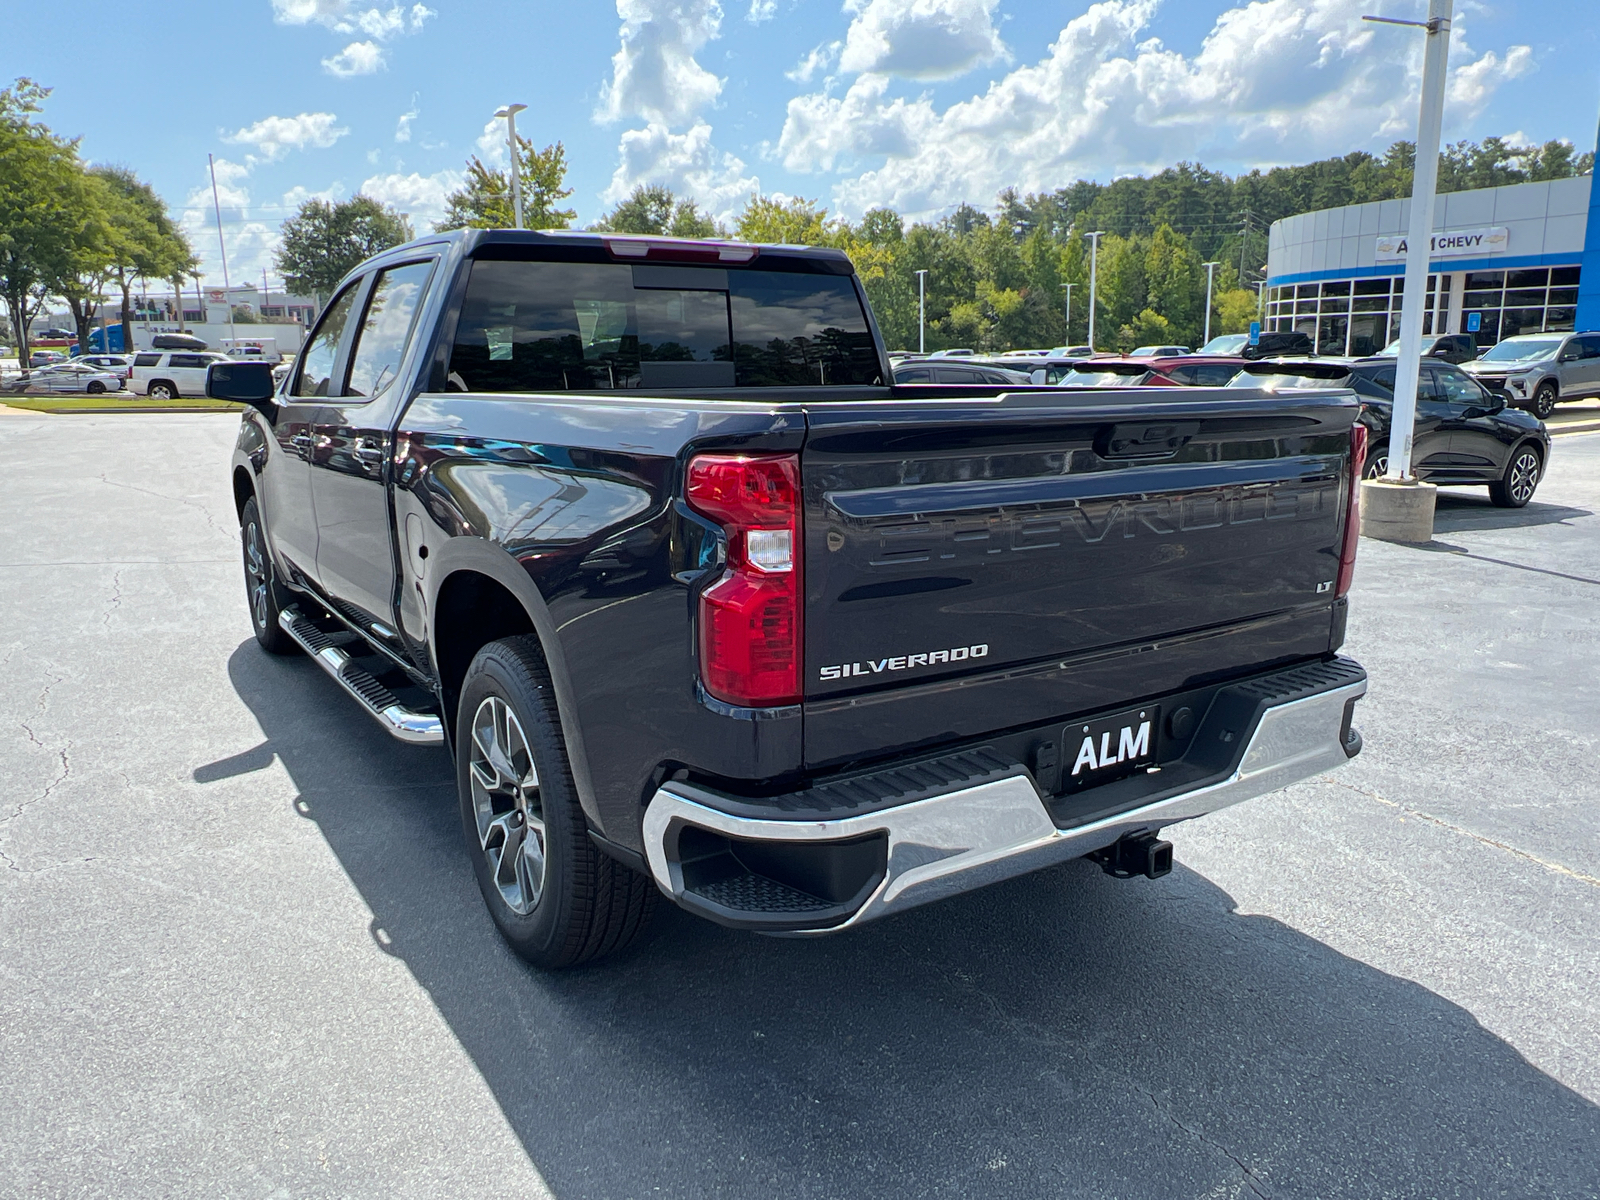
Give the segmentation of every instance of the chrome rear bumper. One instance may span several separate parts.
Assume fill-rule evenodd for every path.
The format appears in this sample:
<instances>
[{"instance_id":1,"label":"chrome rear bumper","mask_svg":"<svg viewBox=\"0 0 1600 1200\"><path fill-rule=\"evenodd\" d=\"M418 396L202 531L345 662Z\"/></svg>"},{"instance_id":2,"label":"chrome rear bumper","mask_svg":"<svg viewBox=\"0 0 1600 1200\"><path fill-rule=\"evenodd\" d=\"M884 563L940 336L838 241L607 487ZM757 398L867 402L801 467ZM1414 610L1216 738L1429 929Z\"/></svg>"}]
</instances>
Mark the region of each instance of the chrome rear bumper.
<instances>
[{"instance_id":1,"label":"chrome rear bumper","mask_svg":"<svg viewBox=\"0 0 1600 1200\"><path fill-rule=\"evenodd\" d=\"M1027 769L1020 764L992 779L877 811L820 820L766 819L722 811L719 794L681 781L665 783L654 795L644 815L643 830L649 868L660 888L681 905L728 924L795 933L827 933L1099 850L1132 833L1151 832L1273 791L1341 765L1359 749L1359 737L1348 728L1347 706L1367 692L1365 678L1265 709L1231 773L1202 786L1080 824L1057 827ZM748 919L741 919L736 906L708 904L685 883L684 856L676 852L685 830L699 830L744 843L795 845L887 836L887 864L856 897L816 905L818 925L807 928L804 912L791 912L785 921L770 918L785 891L780 883L764 898L746 885L736 894L751 906Z\"/></svg>"}]
</instances>

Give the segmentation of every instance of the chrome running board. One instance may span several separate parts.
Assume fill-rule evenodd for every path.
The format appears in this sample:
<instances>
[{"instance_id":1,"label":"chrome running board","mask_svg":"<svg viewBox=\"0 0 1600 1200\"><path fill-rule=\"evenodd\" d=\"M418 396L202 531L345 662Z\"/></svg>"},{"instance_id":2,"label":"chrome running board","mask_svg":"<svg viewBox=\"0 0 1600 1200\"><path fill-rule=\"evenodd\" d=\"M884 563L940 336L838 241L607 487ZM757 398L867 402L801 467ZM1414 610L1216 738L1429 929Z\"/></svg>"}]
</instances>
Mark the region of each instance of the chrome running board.
<instances>
[{"instance_id":1,"label":"chrome running board","mask_svg":"<svg viewBox=\"0 0 1600 1200\"><path fill-rule=\"evenodd\" d=\"M282 610L278 621L285 633L304 649L311 660L321 667L395 738L415 745L442 745L444 741L443 721L434 713L414 711L403 706L394 695L293 605Z\"/></svg>"}]
</instances>

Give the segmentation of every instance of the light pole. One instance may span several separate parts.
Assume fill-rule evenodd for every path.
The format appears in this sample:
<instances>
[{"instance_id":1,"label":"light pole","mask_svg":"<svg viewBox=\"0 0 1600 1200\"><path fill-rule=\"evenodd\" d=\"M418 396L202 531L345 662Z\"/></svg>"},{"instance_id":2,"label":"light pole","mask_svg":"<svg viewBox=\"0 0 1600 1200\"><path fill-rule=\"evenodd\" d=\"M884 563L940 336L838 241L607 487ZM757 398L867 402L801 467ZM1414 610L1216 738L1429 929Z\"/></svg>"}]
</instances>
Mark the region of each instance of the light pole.
<instances>
[{"instance_id":1,"label":"light pole","mask_svg":"<svg viewBox=\"0 0 1600 1200\"><path fill-rule=\"evenodd\" d=\"M1066 327L1066 333L1065 338L1066 344L1070 345L1070 313L1071 291L1075 284L1069 282L1060 285L1065 291L1065 311L1064 316Z\"/></svg>"},{"instance_id":2,"label":"light pole","mask_svg":"<svg viewBox=\"0 0 1600 1200\"><path fill-rule=\"evenodd\" d=\"M1091 294L1087 331L1087 343L1091 352L1095 353L1095 323L1097 303L1097 259L1098 241L1105 231L1093 231L1083 235L1091 240L1091 276L1090 280Z\"/></svg>"},{"instance_id":3,"label":"light pole","mask_svg":"<svg viewBox=\"0 0 1600 1200\"><path fill-rule=\"evenodd\" d=\"M224 302L227 308L231 340L237 349L237 334L234 320L228 271L218 191L215 176L213 155L208 154L208 160L219 239L219 249L224 280ZM205 317L205 307L202 299L201 309L203 321Z\"/></svg>"},{"instance_id":4,"label":"light pole","mask_svg":"<svg viewBox=\"0 0 1600 1200\"><path fill-rule=\"evenodd\" d=\"M1410 480L1420 356L1422 312L1430 256L1448 50L1453 0L1430 0L1427 22L1368 17L1363 20L1424 28L1427 32L1406 257L1399 349L1386 479L1393 482ZM1393 434L1402 434L1396 446Z\"/></svg>"},{"instance_id":5,"label":"light pole","mask_svg":"<svg viewBox=\"0 0 1600 1200\"><path fill-rule=\"evenodd\" d=\"M1202 263L1207 270L1206 300L1202 346L1210 341L1210 333L1214 272L1219 263L1215 261Z\"/></svg>"},{"instance_id":6,"label":"light pole","mask_svg":"<svg viewBox=\"0 0 1600 1200\"><path fill-rule=\"evenodd\" d=\"M524 228L523 204L520 183L520 172L517 141L515 126L515 115L528 107L523 104L511 104L497 111L495 116L507 120L508 140L510 155L511 187L513 200L515 228L520 229Z\"/></svg>"},{"instance_id":7,"label":"light pole","mask_svg":"<svg viewBox=\"0 0 1600 1200\"><path fill-rule=\"evenodd\" d=\"M928 271L925 269L915 271L919 281L919 354L925 353L925 282Z\"/></svg>"}]
</instances>

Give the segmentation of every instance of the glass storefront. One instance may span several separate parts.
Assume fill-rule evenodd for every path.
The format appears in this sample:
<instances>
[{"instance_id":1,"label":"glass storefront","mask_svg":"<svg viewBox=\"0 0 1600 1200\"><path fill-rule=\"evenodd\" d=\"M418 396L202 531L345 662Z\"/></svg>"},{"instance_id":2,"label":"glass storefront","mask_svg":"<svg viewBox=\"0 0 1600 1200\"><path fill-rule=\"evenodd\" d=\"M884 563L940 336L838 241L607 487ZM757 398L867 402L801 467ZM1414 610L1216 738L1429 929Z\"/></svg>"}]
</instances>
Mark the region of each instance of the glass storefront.
<instances>
[{"instance_id":1,"label":"glass storefront","mask_svg":"<svg viewBox=\"0 0 1600 1200\"><path fill-rule=\"evenodd\" d=\"M1404 276L1397 276L1269 287L1264 328L1273 331L1302 331L1312 338L1319 354L1364 356L1375 353L1399 335ZM1472 312L1480 315L1479 345L1483 347L1519 333L1573 330L1580 268L1574 266L1466 273L1459 329L1466 331ZM1423 317L1423 333L1446 332L1452 276L1442 273L1428 276Z\"/></svg>"}]
</instances>

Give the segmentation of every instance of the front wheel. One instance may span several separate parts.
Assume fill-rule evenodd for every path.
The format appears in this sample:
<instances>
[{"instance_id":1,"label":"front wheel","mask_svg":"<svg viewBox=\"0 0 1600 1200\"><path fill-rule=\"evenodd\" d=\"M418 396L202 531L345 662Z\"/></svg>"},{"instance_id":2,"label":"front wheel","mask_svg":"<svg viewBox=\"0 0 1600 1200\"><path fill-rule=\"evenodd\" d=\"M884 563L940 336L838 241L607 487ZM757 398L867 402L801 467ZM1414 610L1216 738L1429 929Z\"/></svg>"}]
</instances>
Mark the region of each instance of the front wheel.
<instances>
[{"instance_id":1,"label":"front wheel","mask_svg":"<svg viewBox=\"0 0 1600 1200\"><path fill-rule=\"evenodd\" d=\"M1380 447L1369 453L1367 458L1362 477L1368 480L1375 480L1384 477L1388 468L1388 447Z\"/></svg>"},{"instance_id":2,"label":"front wheel","mask_svg":"<svg viewBox=\"0 0 1600 1200\"><path fill-rule=\"evenodd\" d=\"M1546 420L1553 414L1558 398L1558 393L1555 383L1547 382L1540 385L1536 390L1530 406L1530 411L1541 420Z\"/></svg>"},{"instance_id":3,"label":"front wheel","mask_svg":"<svg viewBox=\"0 0 1600 1200\"><path fill-rule=\"evenodd\" d=\"M1539 481L1542 461L1538 451L1531 446L1524 445L1514 452L1501 480L1489 484L1490 499L1496 506L1506 508L1520 508L1525 506L1533 496Z\"/></svg>"},{"instance_id":4,"label":"front wheel","mask_svg":"<svg viewBox=\"0 0 1600 1200\"><path fill-rule=\"evenodd\" d=\"M280 623L283 595L275 577L275 571L266 542L256 499L252 497L246 503L241 514L241 535L248 601L254 633L260 645L270 653L284 655L295 653L300 648L282 628Z\"/></svg>"},{"instance_id":5,"label":"front wheel","mask_svg":"<svg viewBox=\"0 0 1600 1200\"><path fill-rule=\"evenodd\" d=\"M87 394L96 395L104 394L106 390L105 385L97 380L89 382L86 389Z\"/></svg>"},{"instance_id":6,"label":"front wheel","mask_svg":"<svg viewBox=\"0 0 1600 1200\"><path fill-rule=\"evenodd\" d=\"M624 948L644 930L658 894L653 881L601 853L590 839L567 757L553 690L537 638L530 635L490 642L476 654L462 683L456 726L458 789L465 840L481 892L497 927L516 953L539 968L563 968L599 958Z\"/></svg>"}]
</instances>

